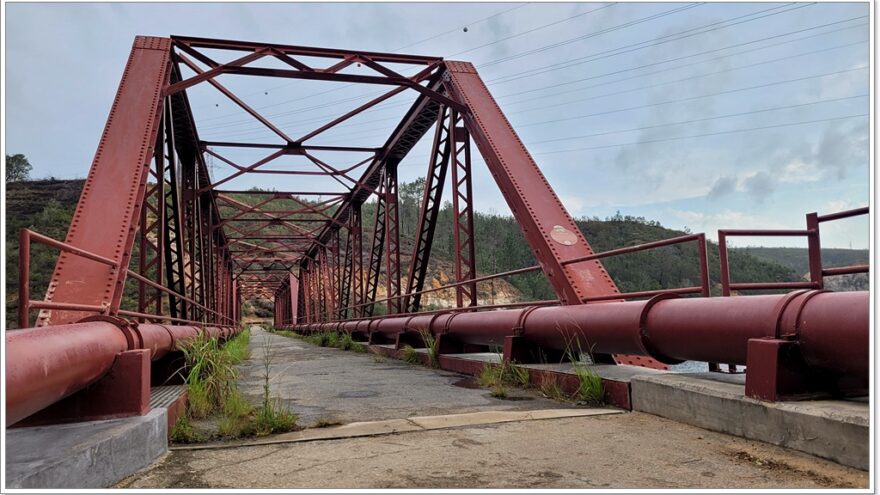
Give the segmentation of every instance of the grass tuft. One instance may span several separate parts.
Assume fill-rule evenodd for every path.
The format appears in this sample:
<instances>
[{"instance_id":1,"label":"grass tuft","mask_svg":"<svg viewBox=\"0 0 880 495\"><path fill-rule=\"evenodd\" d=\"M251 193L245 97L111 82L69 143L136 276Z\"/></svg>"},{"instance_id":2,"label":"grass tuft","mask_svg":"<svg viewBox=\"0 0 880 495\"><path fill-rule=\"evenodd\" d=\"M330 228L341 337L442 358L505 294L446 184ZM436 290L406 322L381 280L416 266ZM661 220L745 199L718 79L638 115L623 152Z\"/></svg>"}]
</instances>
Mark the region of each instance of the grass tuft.
<instances>
[{"instance_id":1,"label":"grass tuft","mask_svg":"<svg viewBox=\"0 0 880 495\"><path fill-rule=\"evenodd\" d=\"M192 417L197 418L205 417L222 409L225 399L234 389L236 375L233 365L233 355L216 339L210 339L200 336L192 341L180 346L188 371L185 381L187 389ZM240 345L247 345L247 340L242 340L234 346L236 355L241 356ZM249 339L249 334L244 336Z\"/></svg>"},{"instance_id":2,"label":"grass tuft","mask_svg":"<svg viewBox=\"0 0 880 495\"><path fill-rule=\"evenodd\" d=\"M344 333L337 339L337 347L342 350L352 350L354 345L357 343L353 339L350 333Z\"/></svg>"},{"instance_id":3,"label":"grass tuft","mask_svg":"<svg viewBox=\"0 0 880 495\"><path fill-rule=\"evenodd\" d=\"M528 385L530 379L528 370L513 365L507 361L501 360L501 364L494 364L486 363L477 377L477 381L482 387L489 388L492 396L498 398L506 398L509 386L524 387Z\"/></svg>"},{"instance_id":4,"label":"grass tuft","mask_svg":"<svg viewBox=\"0 0 880 495\"><path fill-rule=\"evenodd\" d=\"M410 364L421 364L421 359L418 352L410 345L405 345L402 351L402 360Z\"/></svg>"},{"instance_id":5,"label":"grass tuft","mask_svg":"<svg viewBox=\"0 0 880 495\"><path fill-rule=\"evenodd\" d=\"M438 341L428 329L420 329L419 333L427 349L428 365L433 368L438 368L439 364Z\"/></svg>"},{"instance_id":6,"label":"grass tuft","mask_svg":"<svg viewBox=\"0 0 880 495\"><path fill-rule=\"evenodd\" d=\"M507 398L508 395L506 386L502 384L498 384L493 386L490 390L490 395L496 398L503 399Z\"/></svg>"},{"instance_id":7,"label":"grass tuft","mask_svg":"<svg viewBox=\"0 0 880 495\"><path fill-rule=\"evenodd\" d=\"M170 435L172 442L181 443L196 443L204 440L203 435L202 435L196 431L191 422L188 415L185 413L179 416L172 428Z\"/></svg>"},{"instance_id":8,"label":"grass tuft","mask_svg":"<svg viewBox=\"0 0 880 495\"><path fill-rule=\"evenodd\" d=\"M231 364L238 364L250 358L249 342L250 338L250 329L245 329L233 338L227 341L223 347L224 351L228 354Z\"/></svg>"},{"instance_id":9,"label":"grass tuft","mask_svg":"<svg viewBox=\"0 0 880 495\"><path fill-rule=\"evenodd\" d=\"M268 338L264 342L262 349L263 365L263 390L262 403L256 411L255 416L248 433L259 436L290 431L296 428L296 423L298 419L298 415L294 413L281 404L281 400L271 398L270 388L271 374L271 366L274 356L272 349L272 339Z\"/></svg>"},{"instance_id":10,"label":"grass tuft","mask_svg":"<svg viewBox=\"0 0 880 495\"><path fill-rule=\"evenodd\" d=\"M540 389L544 396L553 400L562 401L568 401L569 399L556 377L551 375L549 376L545 375L542 381Z\"/></svg>"},{"instance_id":11,"label":"grass tuft","mask_svg":"<svg viewBox=\"0 0 880 495\"><path fill-rule=\"evenodd\" d=\"M577 348L577 352L574 351L574 345L570 342L566 347L566 354L573 367L578 380L578 387L573 396L573 399L591 405L602 405L604 402L604 386L601 377L584 362L581 358L588 358L590 363L595 362L592 355L591 348L586 351L582 349L579 339L574 339L573 341Z\"/></svg>"},{"instance_id":12,"label":"grass tuft","mask_svg":"<svg viewBox=\"0 0 880 495\"><path fill-rule=\"evenodd\" d=\"M579 380L578 388L575 394L576 398L580 401L595 405L599 405L603 404L604 394L604 386L601 377L594 371L582 363L574 363L574 370Z\"/></svg>"}]
</instances>

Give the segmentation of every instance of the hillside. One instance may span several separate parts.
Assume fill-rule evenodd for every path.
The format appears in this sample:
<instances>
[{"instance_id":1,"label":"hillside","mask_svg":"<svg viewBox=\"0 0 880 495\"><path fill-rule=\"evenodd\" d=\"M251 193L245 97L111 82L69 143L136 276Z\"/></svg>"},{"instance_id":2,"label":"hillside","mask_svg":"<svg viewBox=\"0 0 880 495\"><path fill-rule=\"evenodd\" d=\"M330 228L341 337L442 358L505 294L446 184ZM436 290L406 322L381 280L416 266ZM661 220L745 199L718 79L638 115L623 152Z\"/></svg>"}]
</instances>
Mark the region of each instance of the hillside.
<instances>
[{"instance_id":1,"label":"hillside","mask_svg":"<svg viewBox=\"0 0 880 495\"><path fill-rule=\"evenodd\" d=\"M748 247L735 249L763 260L775 263L789 268L802 275L804 279L809 279L809 268L808 253L806 248L766 247ZM822 263L824 268L839 267L869 263L870 255L869 250L825 248L821 250ZM853 274L825 278L826 287L833 290L869 290L869 279L868 274Z\"/></svg>"},{"instance_id":2,"label":"hillside","mask_svg":"<svg viewBox=\"0 0 880 495\"><path fill-rule=\"evenodd\" d=\"M28 227L57 239L63 239L84 181L46 180L7 184L7 296L7 326L13 325L17 309L18 233L22 227ZM689 243L606 259L604 264L620 289L624 292L699 285L696 244ZM535 265L535 260L516 222L510 217L477 213L475 217L477 271L481 275ZM595 218L578 220L578 225L595 250L603 251L682 235L686 232L672 230L642 218L617 215L603 220ZM478 290L482 304L548 299L555 297L542 273L531 273L480 284ZM799 279L798 272L773 260L736 249L729 256L734 281L789 281ZM428 284L435 287L449 282L453 272L452 211L448 203L441 209L429 273ZM400 202L402 267L408 266L420 198L421 182L400 185ZM34 244L31 263L31 293L36 299L44 293L58 252ZM710 275L714 294L720 294L717 246L710 244L709 253ZM447 307L454 304L454 292L446 291L429 296L424 302L426 307ZM375 213L369 204L364 207L363 225L371 226ZM257 303L246 307L262 313L271 308L271 304ZM255 196L242 195L236 198L243 202L256 201ZM369 231L364 246L369 246ZM385 297L381 287L378 298Z\"/></svg>"}]
</instances>

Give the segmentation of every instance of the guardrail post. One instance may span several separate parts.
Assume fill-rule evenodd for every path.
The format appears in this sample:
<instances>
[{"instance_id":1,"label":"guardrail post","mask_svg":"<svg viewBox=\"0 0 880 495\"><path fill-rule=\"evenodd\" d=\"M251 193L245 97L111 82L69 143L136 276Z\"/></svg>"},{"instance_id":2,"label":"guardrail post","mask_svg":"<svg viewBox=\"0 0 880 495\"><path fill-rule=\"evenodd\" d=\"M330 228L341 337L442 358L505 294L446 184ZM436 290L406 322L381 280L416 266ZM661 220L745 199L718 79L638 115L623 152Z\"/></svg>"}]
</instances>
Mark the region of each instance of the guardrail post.
<instances>
[{"instance_id":1,"label":"guardrail post","mask_svg":"<svg viewBox=\"0 0 880 495\"><path fill-rule=\"evenodd\" d=\"M731 295L730 286L730 278L726 238L726 233L720 229L718 232L720 271L720 276L722 287L722 296L726 297Z\"/></svg>"},{"instance_id":2,"label":"guardrail post","mask_svg":"<svg viewBox=\"0 0 880 495\"><path fill-rule=\"evenodd\" d=\"M704 297L711 297L710 288L710 283L709 268L707 252L706 238L704 233L700 233L697 238L698 246L698 251L700 270L701 285L702 289L701 295Z\"/></svg>"},{"instance_id":3,"label":"guardrail post","mask_svg":"<svg viewBox=\"0 0 880 495\"><path fill-rule=\"evenodd\" d=\"M19 328L29 328L29 323L30 296L29 289L30 231L24 227L20 232L19 249L19 309L18 324Z\"/></svg>"},{"instance_id":4,"label":"guardrail post","mask_svg":"<svg viewBox=\"0 0 880 495\"><path fill-rule=\"evenodd\" d=\"M816 289L822 289L824 284L822 269L819 224L818 214L814 212L806 214L806 227L809 232L807 236L810 280L812 284L814 284Z\"/></svg>"}]
</instances>

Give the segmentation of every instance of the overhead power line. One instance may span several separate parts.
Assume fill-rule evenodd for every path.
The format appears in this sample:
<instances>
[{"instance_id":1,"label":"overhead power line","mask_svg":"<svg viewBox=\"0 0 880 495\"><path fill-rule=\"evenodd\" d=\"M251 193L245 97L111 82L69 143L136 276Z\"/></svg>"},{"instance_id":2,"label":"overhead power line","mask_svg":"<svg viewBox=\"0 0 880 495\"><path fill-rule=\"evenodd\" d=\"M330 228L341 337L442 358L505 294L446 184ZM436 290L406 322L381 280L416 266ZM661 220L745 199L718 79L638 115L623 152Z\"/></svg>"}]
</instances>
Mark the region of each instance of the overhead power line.
<instances>
[{"instance_id":1,"label":"overhead power line","mask_svg":"<svg viewBox=\"0 0 880 495\"><path fill-rule=\"evenodd\" d=\"M572 136L535 141L531 141L531 145L588 138L616 134L669 127L681 125L725 119L775 111L806 107L824 103L836 102L866 97L870 94L861 94L857 95L827 99L822 99L804 103L779 106L707 117L673 122L668 122L660 124L608 131Z\"/></svg>"},{"instance_id":2,"label":"overhead power line","mask_svg":"<svg viewBox=\"0 0 880 495\"><path fill-rule=\"evenodd\" d=\"M390 51L393 53L432 40L451 33L460 31L463 27L475 25L489 20L519 9L530 4L528 3L523 3L516 6L477 20L472 22L449 30L395 49ZM350 87L354 86L354 84L350 84L319 92L283 102L256 108L259 110L272 107L296 101L299 101L334 92ZM246 97L260 94L296 84L295 82L289 82L244 95ZM221 116L214 116L202 120L211 120L221 118Z\"/></svg>"},{"instance_id":3,"label":"overhead power line","mask_svg":"<svg viewBox=\"0 0 880 495\"><path fill-rule=\"evenodd\" d=\"M851 18L802 29L776 35L729 46L696 54L680 57L678 59L689 57L730 48L747 45L765 40L772 39L821 28L854 20L867 17L868 16L859 16ZM266 117L277 117L296 113L297 114L306 112L310 110L321 108L334 104L357 100L381 94L381 90L380 92L372 93L366 95L346 98L342 100L333 101L311 107L278 113L278 114L269 115ZM769 10L773 10L781 7L776 7L772 9L767 9L742 16L729 19L725 21L720 21L672 34L667 36L672 36L704 28L708 26L714 26L718 29L730 26L725 26L717 27L717 25L723 23L762 13L765 13ZM632 47L646 42L641 42L635 44L627 45L598 53L600 54L612 52L620 52L616 54L628 53L631 50L624 52L619 51L624 48ZM240 125L235 122L230 122L231 123L218 124L214 126L202 127L205 129ZM245 119L238 122L252 126L258 129L261 128L255 124L252 119ZM385 104L381 106L382 109L406 105L410 103L406 102L405 103L395 104ZM762 17L756 17L751 19L740 21L741 22L749 22L758 19ZM589 62L594 60L587 60L573 65L578 65ZM807 4L796 7L797 8L801 8L813 4ZM768 15L773 15L785 12L787 11L780 12L776 12ZM646 64L646 66L655 65L658 63ZM381 108L377 107L369 111L374 111ZM560 67L557 69L551 69L554 70L562 69L566 67ZM520 77L531 77L527 74ZM702 34L709 31L705 31L697 34ZM666 62L671 61L677 59L667 60ZM506 95L499 98L502 98L510 95ZM822 33L815 35L817 36L821 35ZM787 10L795 10L793 8ZM608 57L600 57L604 59ZM509 81L501 81L505 83Z\"/></svg>"},{"instance_id":4,"label":"overhead power line","mask_svg":"<svg viewBox=\"0 0 880 495\"><path fill-rule=\"evenodd\" d=\"M736 17L722 21L712 23L656 38L602 51L566 61L537 68L487 81L487 83L504 83L581 64L661 45L668 43L751 22L815 5L814 3L798 5L778 12L771 12L755 17L750 17L760 13L778 9L778 7ZM481 69L494 64L494 62L480 64Z\"/></svg>"},{"instance_id":5,"label":"overhead power line","mask_svg":"<svg viewBox=\"0 0 880 495\"><path fill-rule=\"evenodd\" d=\"M520 128L558 122L582 119L669 104L683 102L759 89L837 75L866 69L867 65L852 68L775 81L710 93L669 100L599 112L538 122L523 123L516 126ZM724 70L714 73L704 74L626 90L601 94L579 99L569 100L551 105L546 105L512 112L508 113L512 115L561 106L568 106L572 104L595 99L619 95L666 85L679 83L684 81L728 71ZM729 69L733 70L765 64L777 60L772 60ZM348 135L360 134L373 131L357 131ZM376 136L387 134L383 131L379 131L372 134ZM826 51L833 48L827 48L803 54Z\"/></svg>"},{"instance_id":6,"label":"overhead power line","mask_svg":"<svg viewBox=\"0 0 880 495\"><path fill-rule=\"evenodd\" d=\"M577 148L533 153L535 155L554 154L570 152L602 149L636 145L650 144L671 141L706 137L729 134L749 132L779 128L842 120L869 116L869 113L858 114L796 122L730 130L690 135L622 143Z\"/></svg>"},{"instance_id":7,"label":"overhead power line","mask_svg":"<svg viewBox=\"0 0 880 495\"><path fill-rule=\"evenodd\" d=\"M613 75L659 64L684 59L777 38L822 28L858 19L863 19L868 16L860 16L853 18L841 20L744 42L662 61L595 75L570 82L553 84L522 91L500 95L495 98L502 99L523 94ZM554 93L550 95L543 95L509 103L514 104L557 96L564 94L638 78L719 60L738 55L767 49L782 45L826 35L862 26L864 22L854 26L849 26L757 47L704 60L658 70L629 77L587 86L577 89ZM315 123L336 117L338 113L332 113L310 118L276 122L280 125L290 125ZM258 131L263 131L263 125L248 118L244 124L224 124L200 127L200 129L208 130L245 125L249 128ZM364 112L365 114L410 105L410 101L405 102L381 104ZM833 49L838 49L846 45L839 45L834 47L791 55L790 57L794 58ZM252 133L244 128L240 133L247 134ZM389 119L377 119L376 121ZM781 60L778 58L771 61Z\"/></svg>"},{"instance_id":8,"label":"overhead power line","mask_svg":"<svg viewBox=\"0 0 880 495\"><path fill-rule=\"evenodd\" d=\"M654 20L683 11L687 8L691 8L702 4L690 4L690 6L680 7L660 14L656 14L652 16L621 25L606 29L600 34L604 34L652 20ZM342 89L351 85L341 87L307 96L274 104L258 107L255 109L260 110L277 106L324 94ZM213 120L231 116L235 116L235 114L226 114L228 115L211 117L201 120L204 121ZM381 94L383 92L374 92L355 98L367 98ZM273 117L287 114L287 112L281 114L267 115L267 117ZM594 33L590 36L598 35Z\"/></svg>"}]
</instances>

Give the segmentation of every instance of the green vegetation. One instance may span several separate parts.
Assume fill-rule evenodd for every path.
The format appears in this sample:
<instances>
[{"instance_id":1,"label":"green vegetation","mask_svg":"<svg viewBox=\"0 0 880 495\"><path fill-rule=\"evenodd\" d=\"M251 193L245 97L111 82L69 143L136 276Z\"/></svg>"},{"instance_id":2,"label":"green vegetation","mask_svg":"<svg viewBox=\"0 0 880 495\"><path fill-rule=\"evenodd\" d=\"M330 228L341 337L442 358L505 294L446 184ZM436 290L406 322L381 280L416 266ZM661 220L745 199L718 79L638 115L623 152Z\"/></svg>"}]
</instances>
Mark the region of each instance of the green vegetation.
<instances>
[{"instance_id":1,"label":"green vegetation","mask_svg":"<svg viewBox=\"0 0 880 495\"><path fill-rule=\"evenodd\" d=\"M5 155L6 179L6 183L15 182L19 182L28 180L32 167L25 155L21 154L17 154L13 155Z\"/></svg>"},{"instance_id":2,"label":"green vegetation","mask_svg":"<svg viewBox=\"0 0 880 495\"><path fill-rule=\"evenodd\" d=\"M433 368L439 368L439 353L438 342L430 331L426 329L420 329L419 332L420 336L426 347L428 359L428 365Z\"/></svg>"},{"instance_id":3,"label":"green vegetation","mask_svg":"<svg viewBox=\"0 0 880 495\"><path fill-rule=\"evenodd\" d=\"M405 345L402 350L402 360L410 364L421 364L421 358L418 352L413 347L409 345Z\"/></svg>"},{"instance_id":4,"label":"green vegetation","mask_svg":"<svg viewBox=\"0 0 880 495\"><path fill-rule=\"evenodd\" d=\"M809 260L807 250L802 248L774 247L744 247L742 248L734 248L734 250L760 259L787 267L802 275L809 273ZM864 264L869 264L870 255L869 250L824 248L820 250L824 268Z\"/></svg>"},{"instance_id":5,"label":"green vegetation","mask_svg":"<svg viewBox=\"0 0 880 495\"><path fill-rule=\"evenodd\" d=\"M578 401L587 403L593 405L602 405L604 396L604 386L601 378L597 373L581 362L573 363L575 372L578 378L578 388L575 395Z\"/></svg>"},{"instance_id":6,"label":"green vegetation","mask_svg":"<svg viewBox=\"0 0 880 495\"><path fill-rule=\"evenodd\" d=\"M253 434L259 436L289 431L295 428L298 416L282 405L280 399L272 399L270 391L270 380L271 364L274 357L272 350L272 340L271 335L264 342L263 349L263 391L262 402L256 413L253 423Z\"/></svg>"},{"instance_id":7,"label":"green vegetation","mask_svg":"<svg viewBox=\"0 0 880 495\"><path fill-rule=\"evenodd\" d=\"M172 430L172 440L184 443L203 441L206 437L194 429L192 419L216 418L218 435L225 438L233 438L264 435L293 430L296 426L297 415L289 411L270 397L270 373L272 358L271 339L265 340L263 348L264 380L261 404L256 408L248 402L237 387L235 365L251 357L249 350L250 330L245 330L222 345L218 340L200 337L179 347L184 356L188 400L186 412L178 420Z\"/></svg>"},{"instance_id":8,"label":"green vegetation","mask_svg":"<svg viewBox=\"0 0 880 495\"><path fill-rule=\"evenodd\" d=\"M298 416L282 405L280 400L271 396L271 366L274 356L272 349L272 340L271 336L264 341L262 346L263 382L263 392L260 405L255 408L243 398L236 388L228 395L218 422L218 430L220 435L227 438L235 438L253 436L263 436L274 433L286 432L295 429Z\"/></svg>"},{"instance_id":9,"label":"green vegetation","mask_svg":"<svg viewBox=\"0 0 880 495\"><path fill-rule=\"evenodd\" d=\"M7 328L16 328L18 276L18 237L20 228L30 228L57 239L64 239L84 181L40 180L7 183L7 276ZM699 277L695 242L610 258L602 261L622 292L698 285ZM495 273L533 265L537 262L525 241L519 226L512 217L478 212L474 214L476 263L478 274ZM682 235L687 232L671 230L640 217L618 215L602 220L597 218L579 219L577 224L595 251L603 251ZM751 255L758 253L749 247L749 251L735 249L730 252L730 267L735 281L797 281L803 272ZM440 277L440 273L453 257L452 208L447 202L439 213L432 258L428 279ZM34 244L31 251L31 294L40 299L47 288L57 256L57 250ZM413 239L423 181L400 185L401 238ZM539 300L555 297L543 273L530 273L507 278L518 294L514 296L521 300ZM244 316L272 316L272 301L257 299L244 302L242 312ZM714 294L718 294L719 270L717 246L709 245L710 277ZM127 283L122 306L128 309L136 308L136 284ZM370 225L375 215L374 203L365 203L363 211L363 225ZM501 286L487 281L480 289L489 291L489 304ZM242 195L235 199L251 205L261 200L258 195ZM137 248L136 242L131 267L136 270ZM384 304L376 305L376 315L384 312Z\"/></svg>"},{"instance_id":10,"label":"green vegetation","mask_svg":"<svg viewBox=\"0 0 880 495\"><path fill-rule=\"evenodd\" d=\"M559 401L565 401L569 400L569 396L566 394L555 375L550 375L548 374L543 377L540 388L541 393L548 398Z\"/></svg>"},{"instance_id":11,"label":"green vegetation","mask_svg":"<svg viewBox=\"0 0 880 495\"><path fill-rule=\"evenodd\" d=\"M498 398L507 398L507 391L509 386L520 387L525 387L529 385L530 381L529 371L505 360L501 359L499 364L485 364L477 378L477 381L482 387L489 388L492 396Z\"/></svg>"},{"instance_id":12,"label":"green vegetation","mask_svg":"<svg viewBox=\"0 0 880 495\"><path fill-rule=\"evenodd\" d=\"M350 333L343 333L337 340L337 347L342 350L349 350L360 353L364 353L367 352L367 348L362 343L355 341Z\"/></svg>"},{"instance_id":13,"label":"green vegetation","mask_svg":"<svg viewBox=\"0 0 880 495\"><path fill-rule=\"evenodd\" d=\"M287 337L295 338L299 338L313 345L324 347L334 347L343 350L364 353L368 352L368 348L361 343L354 340L351 334L347 333L329 332L322 332L309 335L302 335L294 332L282 330L273 330L274 333Z\"/></svg>"},{"instance_id":14,"label":"green vegetation","mask_svg":"<svg viewBox=\"0 0 880 495\"><path fill-rule=\"evenodd\" d=\"M184 413L179 416L172 428L170 435L171 441L177 443L195 443L204 441L204 435L195 430L187 413Z\"/></svg>"},{"instance_id":15,"label":"green vegetation","mask_svg":"<svg viewBox=\"0 0 880 495\"><path fill-rule=\"evenodd\" d=\"M223 410L225 399L236 391L235 380L236 376L231 355L217 339L200 336L178 348L183 352L187 372L185 382L187 387L188 401L188 413L194 418L203 418Z\"/></svg>"}]
</instances>

